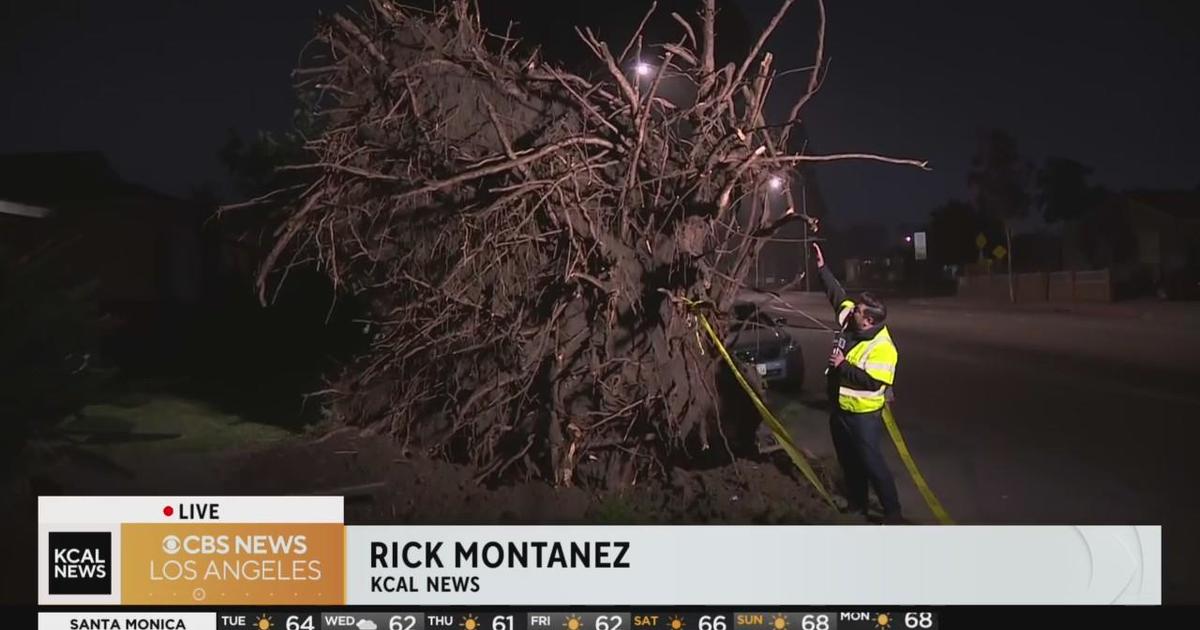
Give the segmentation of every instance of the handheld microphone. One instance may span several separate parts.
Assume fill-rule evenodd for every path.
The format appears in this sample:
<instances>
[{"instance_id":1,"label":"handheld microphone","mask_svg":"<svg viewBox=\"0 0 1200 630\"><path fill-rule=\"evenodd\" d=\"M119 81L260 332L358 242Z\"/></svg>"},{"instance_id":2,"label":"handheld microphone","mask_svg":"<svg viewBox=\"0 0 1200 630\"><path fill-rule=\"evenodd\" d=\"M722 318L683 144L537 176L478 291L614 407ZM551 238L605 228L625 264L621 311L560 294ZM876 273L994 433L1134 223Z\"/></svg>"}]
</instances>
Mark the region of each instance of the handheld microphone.
<instances>
[{"instance_id":1,"label":"handheld microphone","mask_svg":"<svg viewBox=\"0 0 1200 630\"><path fill-rule=\"evenodd\" d=\"M846 342L845 331L843 329L834 333L833 342L833 349L840 350L844 353L845 352ZM828 375L831 366L827 366L825 370L825 375Z\"/></svg>"}]
</instances>

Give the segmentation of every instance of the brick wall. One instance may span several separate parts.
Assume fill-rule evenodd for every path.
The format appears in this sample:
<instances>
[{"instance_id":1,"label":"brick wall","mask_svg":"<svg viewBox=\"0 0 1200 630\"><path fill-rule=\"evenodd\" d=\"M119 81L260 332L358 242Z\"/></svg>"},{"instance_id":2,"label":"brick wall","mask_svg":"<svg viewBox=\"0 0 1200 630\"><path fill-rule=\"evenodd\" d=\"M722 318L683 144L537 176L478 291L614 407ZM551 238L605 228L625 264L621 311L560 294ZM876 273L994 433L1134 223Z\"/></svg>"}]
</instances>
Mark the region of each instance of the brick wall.
<instances>
[{"instance_id":1,"label":"brick wall","mask_svg":"<svg viewBox=\"0 0 1200 630\"><path fill-rule=\"evenodd\" d=\"M1074 299L1074 271L1063 271L1048 274L1048 300L1055 302L1068 302Z\"/></svg>"},{"instance_id":2,"label":"brick wall","mask_svg":"<svg viewBox=\"0 0 1200 630\"><path fill-rule=\"evenodd\" d=\"M1045 302L1048 298L1048 274L1040 272L1016 274L1015 279L1015 294L1017 302Z\"/></svg>"},{"instance_id":3,"label":"brick wall","mask_svg":"<svg viewBox=\"0 0 1200 630\"><path fill-rule=\"evenodd\" d=\"M1075 272L1073 297L1075 301L1084 302L1112 302L1113 296L1111 272L1107 269L1095 271L1083 271Z\"/></svg>"},{"instance_id":4,"label":"brick wall","mask_svg":"<svg viewBox=\"0 0 1200 630\"><path fill-rule=\"evenodd\" d=\"M1096 271L1062 272L1048 273L1042 272L1015 274L1014 279L1014 293L1017 301L1023 303L1033 303L1050 301L1101 302L1113 302L1112 276L1108 269ZM964 276L958 279L958 297L996 301L1009 301L1008 279L1004 273L992 275Z\"/></svg>"}]
</instances>

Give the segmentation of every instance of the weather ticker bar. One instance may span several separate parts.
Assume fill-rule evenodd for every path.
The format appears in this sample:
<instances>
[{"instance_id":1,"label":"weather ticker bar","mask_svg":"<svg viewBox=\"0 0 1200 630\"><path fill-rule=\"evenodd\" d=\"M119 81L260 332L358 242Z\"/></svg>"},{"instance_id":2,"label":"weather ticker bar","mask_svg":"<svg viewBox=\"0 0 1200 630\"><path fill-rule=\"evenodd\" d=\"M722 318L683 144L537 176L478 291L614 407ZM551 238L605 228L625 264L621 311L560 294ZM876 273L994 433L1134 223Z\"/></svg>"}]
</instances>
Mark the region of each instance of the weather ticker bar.
<instances>
[{"instance_id":1,"label":"weather ticker bar","mask_svg":"<svg viewBox=\"0 0 1200 630\"><path fill-rule=\"evenodd\" d=\"M679 611L664 608L579 612L464 611L312 610L264 609L258 612L244 609L210 612L39 612L38 630L545 630L933 630L939 627L938 613L930 610L908 609L838 609L782 612L774 611L698 610Z\"/></svg>"}]
</instances>

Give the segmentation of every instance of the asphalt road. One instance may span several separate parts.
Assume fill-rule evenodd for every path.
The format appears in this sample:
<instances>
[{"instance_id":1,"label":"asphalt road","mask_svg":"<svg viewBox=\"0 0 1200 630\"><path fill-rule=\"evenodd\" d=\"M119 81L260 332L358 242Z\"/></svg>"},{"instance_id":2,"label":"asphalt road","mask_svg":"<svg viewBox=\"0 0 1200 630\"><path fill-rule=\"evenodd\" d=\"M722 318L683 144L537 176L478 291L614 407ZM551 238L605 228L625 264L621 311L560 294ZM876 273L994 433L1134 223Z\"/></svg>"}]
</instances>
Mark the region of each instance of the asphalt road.
<instances>
[{"instance_id":1,"label":"asphalt road","mask_svg":"<svg viewBox=\"0 0 1200 630\"><path fill-rule=\"evenodd\" d=\"M1200 305L1154 304L1100 310L1086 314L999 310L952 301L898 301L889 305L889 326L900 353L893 410L924 475L954 518L962 524L1142 524L1164 526L1164 601L1200 603L1200 487L1200 382ZM790 419L798 440L817 453L832 453L826 417L816 409L824 398L823 372L831 335L795 311L787 316L805 351L808 377L800 397L812 411ZM891 447L887 449L907 516L923 523L934 520ZM785 294L788 303L831 326L832 310L820 295Z\"/></svg>"}]
</instances>

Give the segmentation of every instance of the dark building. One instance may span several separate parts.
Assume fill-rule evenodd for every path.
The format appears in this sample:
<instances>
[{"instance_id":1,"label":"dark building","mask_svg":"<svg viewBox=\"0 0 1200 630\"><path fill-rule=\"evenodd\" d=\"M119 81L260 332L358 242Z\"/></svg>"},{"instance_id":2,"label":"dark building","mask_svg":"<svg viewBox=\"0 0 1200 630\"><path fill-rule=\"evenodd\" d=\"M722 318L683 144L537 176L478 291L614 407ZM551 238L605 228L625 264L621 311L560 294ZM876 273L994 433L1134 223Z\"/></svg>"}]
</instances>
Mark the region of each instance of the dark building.
<instances>
[{"instance_id":1,"label":"dark building","mask_svg":"<svg viewBox=\"0 0 1200 630\"><path fill-rule=\"evenodd\" d=\"M1196 285L1200 278L1200 191L1146 191L1142 190L1110 195L1103 202L1080 218L1070 222L1064 227L1062 248L1063 268L1071 270L1111 269L1114 282L1125 296L1154 293L1165 296L1181 293L1196 293Z\"/></svg>"},{"instance_id":2,"label":"dark building","mask_svg":"<svg viewBox=\"0 0 1200 630\"><path fill-rule=\"evenodd\" d=\"M107 309L127 312L153 310L168 305L188 305L200 300L202 288L202 250L200 230L204 209L122 179L101 154L90 152L59 153L13 154L0 156L0 251L13 262L53 247L59 261L76 277L95 284L96 297Z\"/></svg>"}]
</instances>

